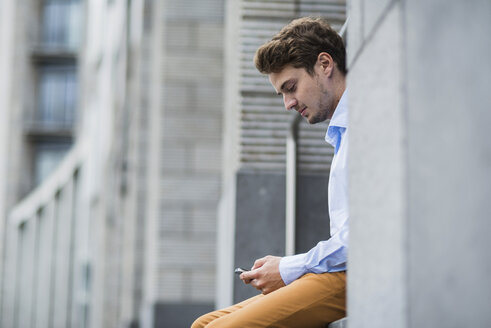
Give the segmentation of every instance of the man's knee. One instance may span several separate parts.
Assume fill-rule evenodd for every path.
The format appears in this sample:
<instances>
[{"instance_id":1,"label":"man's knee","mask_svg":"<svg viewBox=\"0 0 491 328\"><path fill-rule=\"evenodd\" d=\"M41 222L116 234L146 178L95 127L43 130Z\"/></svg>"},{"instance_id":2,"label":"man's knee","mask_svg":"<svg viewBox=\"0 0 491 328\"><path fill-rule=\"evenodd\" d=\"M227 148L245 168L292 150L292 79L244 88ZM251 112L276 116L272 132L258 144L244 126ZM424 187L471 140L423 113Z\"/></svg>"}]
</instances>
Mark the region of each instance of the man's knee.
<instances>
[{"instance_id":1,"label":"man's knee","mask_svg":"<svg viewBox=\"0 0 491 328\"><path fill-rule=\"evenodd\" d=\"M195 320L191 326L191 328L203 328L207 326L207 325L211 320L208 318L209 314L205 314Z\"/></svg>"},{"instance_id":2,"label":"man's knee","mask_svg":"<svg viewBox=\"0 0 491 328\"><path fill-rule=\"evenodd\" d=\"M233 316L229 315L225 315L217 318L217 317L205 315L195 320L197 321L192 324L191 328L231 328L244 327L240 320L233 319Z\"/></svg>"}]
</instances>

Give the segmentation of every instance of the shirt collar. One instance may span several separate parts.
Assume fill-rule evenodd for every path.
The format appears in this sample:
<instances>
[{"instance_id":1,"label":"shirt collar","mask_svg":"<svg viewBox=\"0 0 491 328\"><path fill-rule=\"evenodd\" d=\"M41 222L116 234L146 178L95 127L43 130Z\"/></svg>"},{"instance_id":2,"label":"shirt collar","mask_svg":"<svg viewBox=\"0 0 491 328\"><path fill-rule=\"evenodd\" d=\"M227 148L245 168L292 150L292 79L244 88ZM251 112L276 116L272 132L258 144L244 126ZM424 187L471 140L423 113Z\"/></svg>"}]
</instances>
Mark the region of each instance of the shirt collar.
<instances>
[{"instance_id":1,"label":"shirt collar","mask_svg":"<svg viewBox=\"0 0 491 328\"><path fill-rule=\"evenodd\" d=\"M339 101L331 119L325 136L325 140L332 145L335 146L339 143L338 135L340 128L346 129L348 124L348 114L347 105L348 107L347 91L345 90L342 95Z\"/></svg>"},{"instance_id":2,"label":"shirt collar","mask_svg":"<svg viewBox=\"0 0 491 328\"><path fill-rule=\"evenodd\" d=\"M336 108L330 121L329 126L335 126L342 127L346 128L348 124L347 97L347 91L345 90L342 95L342 96L339 101Z\"/></svg>"}]
</instances>

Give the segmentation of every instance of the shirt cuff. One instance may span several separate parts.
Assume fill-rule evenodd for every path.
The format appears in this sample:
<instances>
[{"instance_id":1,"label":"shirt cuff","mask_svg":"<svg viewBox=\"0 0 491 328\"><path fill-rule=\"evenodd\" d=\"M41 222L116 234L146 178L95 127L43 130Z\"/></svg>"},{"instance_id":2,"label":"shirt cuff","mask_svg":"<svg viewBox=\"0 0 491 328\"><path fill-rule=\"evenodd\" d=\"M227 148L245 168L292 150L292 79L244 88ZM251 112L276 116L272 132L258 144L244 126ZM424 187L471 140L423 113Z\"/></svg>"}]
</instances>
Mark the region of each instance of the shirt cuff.
<instances>
[{"instance_id":1,"label":"shirt cuff","mask_svg":"<svg viewBox=\"0 0 491 328\"><path fill-rule=\"evenodd\" d=\"M305 263L306 253L300 254L291 256L287 256L283 257L280 261L279 268L280 274L284 283L287 285L302 276L308 272L305 267Z\"/></svg>"}]
</instances>

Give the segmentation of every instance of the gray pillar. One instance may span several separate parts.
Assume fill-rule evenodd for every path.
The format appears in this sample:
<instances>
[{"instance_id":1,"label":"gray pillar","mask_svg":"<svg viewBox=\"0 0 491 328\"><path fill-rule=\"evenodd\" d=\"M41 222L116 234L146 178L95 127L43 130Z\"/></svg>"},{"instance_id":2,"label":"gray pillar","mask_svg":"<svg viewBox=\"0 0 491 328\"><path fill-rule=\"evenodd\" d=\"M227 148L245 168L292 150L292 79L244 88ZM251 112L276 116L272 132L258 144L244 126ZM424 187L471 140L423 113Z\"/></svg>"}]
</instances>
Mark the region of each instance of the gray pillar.
<instances>
[{"instance_id":1,"label":"gray pillar","mask_svg":"<svg viewBox=\"0 0 491 328\"><path fill-rule=\"evenodd\" d=\"M489 198L491 194L491 139L490 135L491 109L491 38L487 35L491 30L491 1L424 1L409 1L405 9L407 68L407 161L408 219L407 223L408 241L408 310L410 327L491 327L491 281L489 277L491 270L491 211L489 205Z\"/></svg>"},{"instance_id":2,"label":"gray pillar","mask_svg":"<svg viewBox=\"0 0 491 328\"><path fill-rule=\"evenodd\" d=\"M381 23L365 42L358 56L351 65L348 81L350 116L350 232L350 242L348 272L348 314L350 327L404 327L406 302L405 287L405 227L406 221L405 200L405 157L402 94L402 48L400 4L396 4L386 13ZM353 32L349 30L348 39L350 41ZM354 23L360 17L354 16Z\"/></svg>"},{"instance_id":3,"label":"gray pillar","mask_svg":"<svg viewBox=\"0 0 491 328\"><path fill-rule=\"evenodd\" d=\"M487 200L491 194L491 140L489 133L491 94L491 38L485 36L491 29L491 3L487 1L417 1L351 1L352 19L349 42L350 73L349 77L351 134L350 139L350 241L348 287L348 314L350 327L488 327L491 323L491 297L490 212Z\"/></svg>"}]
</instances>

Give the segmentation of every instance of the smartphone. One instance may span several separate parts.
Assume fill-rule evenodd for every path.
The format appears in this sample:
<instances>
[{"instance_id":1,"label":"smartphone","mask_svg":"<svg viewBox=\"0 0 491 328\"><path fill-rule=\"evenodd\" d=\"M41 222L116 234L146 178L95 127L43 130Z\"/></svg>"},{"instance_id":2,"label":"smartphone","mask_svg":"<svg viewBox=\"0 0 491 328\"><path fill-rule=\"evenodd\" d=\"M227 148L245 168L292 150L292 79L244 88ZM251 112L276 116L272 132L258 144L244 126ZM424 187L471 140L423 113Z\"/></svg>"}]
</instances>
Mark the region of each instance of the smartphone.
<instances>
[{"instance_id":1,"label":"smartphone","mask_svg":"<svg viewBox=\"0 0 491 328\"><path fill-rule=\"evenodd\" d=\"M241 273L249 271L250 270L245 269L238 267L240 268L236 268L234 271L234 273L240 275Z\"/></svg>"}]
</instances>

